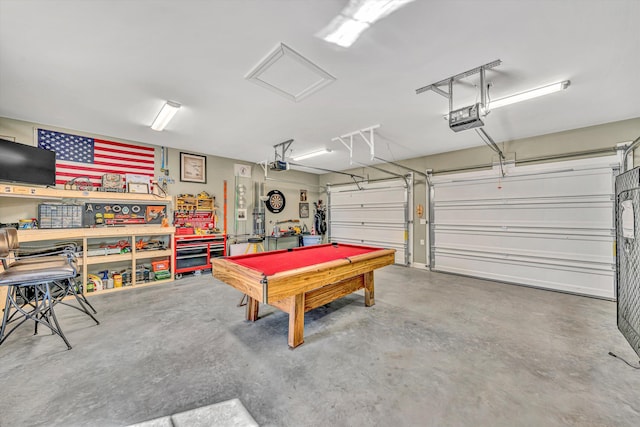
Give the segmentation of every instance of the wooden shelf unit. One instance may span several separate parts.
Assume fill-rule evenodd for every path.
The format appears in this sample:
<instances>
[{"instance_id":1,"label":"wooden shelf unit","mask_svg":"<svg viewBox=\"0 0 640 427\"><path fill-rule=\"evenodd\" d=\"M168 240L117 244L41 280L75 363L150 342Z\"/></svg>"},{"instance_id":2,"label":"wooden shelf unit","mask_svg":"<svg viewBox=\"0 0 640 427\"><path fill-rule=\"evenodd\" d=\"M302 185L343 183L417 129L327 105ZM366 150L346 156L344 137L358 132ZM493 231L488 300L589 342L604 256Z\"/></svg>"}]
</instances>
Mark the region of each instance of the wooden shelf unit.
<instances>
[{"instance_id":1,"label":"wooden shelf unit","mask_svg":"<svg viewBox=\"0 0 640 427\"><path fill-rule=\"evenodd\" d=\"M118 254L116 258L106 258L109 256L87 257L85 250L82 257L78 259L82 283L86 285L88 274L88 265L104 264L120 262L130 263L132 270L132 284L135 284L135 275L137 260L148 259L158 257L169 258L171 265L171 278L136 285L139 287L167 282L174 280L173 248L160 251L136 251L135 247L136 237L145 236L167 236L168 245L173 245L175 228L150 225L141 225L106 228L46 229L20 229L18 233L20 243L28 243L54 241L82 241L83 248L87 248L87 239L107 237L123 237L131 239L132 252L128 254ZM38 187L0 182L0 198L5 197L39 200L83 199L104 202L149 202L172 206L173 198L169 196L159 196L152 194L126 193L91 191L65 190L60 188ZM6 287L0 287L0 309L3 308L6 295ZM134 286L129 286L115 289L115 291L127 289ZM94 293L109 292L113 291L109 289Z\"/></svg>"},{"instance_id":2,"label":"wooden shelf unit","mask_svg":"<svg viewBox=\"0 0 640 427\"><path fill-rule=\"evenodd\" d=\"M65 189L42 187L36 187L17 185L2 183L0 186L0 196L40 199L86 199L116 201L122 201L151 202L172 204L172 197L168 196L159 196L151 194L127 193L92 191L64 190Z\"/></svg>"},{"instance_id":3,"label":"wooden shelf unit","mask_svg":"<svg viewBox=\"0 0 640 427\"><path fill-rule=\"evenodd\" d=\"M165 236L169 246L174 245L174 239L175 227L148 226L142 225L136 226L66 229L24 229L18 230L18 239L21 244L28 243L50 241L81 241L84 250L79 260L82 267L81 272L82 283L87 284L88 272L89 265L119 263L130 263L132 273L131 277L132 286L136 286L136 268L139 260L158 258L169 258L171 274L170 279L147 283L152 284L170 281L174 279L175 268L174 263L173 248L158 250L139 250L134 246L138 237ZM120 254L89 256L87 250L89 241L95 239L105 239L113 238L127 239L131 244L131 252ZM128 288L129 286L115 289L117 290ZM97 294L105 291L96 291Z\"/></svg>"}]
</instances>

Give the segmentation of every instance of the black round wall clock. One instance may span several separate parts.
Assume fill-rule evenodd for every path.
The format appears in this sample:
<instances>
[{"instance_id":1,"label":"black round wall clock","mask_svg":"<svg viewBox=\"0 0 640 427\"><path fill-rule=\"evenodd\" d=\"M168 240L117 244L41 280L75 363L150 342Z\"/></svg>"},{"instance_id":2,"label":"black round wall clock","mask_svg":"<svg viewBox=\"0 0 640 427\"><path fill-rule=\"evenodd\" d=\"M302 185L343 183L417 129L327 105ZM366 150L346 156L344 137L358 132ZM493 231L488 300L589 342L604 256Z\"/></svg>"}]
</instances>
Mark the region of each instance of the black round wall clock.
<instances>
[{"instance_id":1,"label":"black round wall clock","mask_svg":"<svg viewBox=\"0 0 640 427\"><path fill-rule=\"evenodd\" d=\"M273 213L279 213L284 210L285 204L285 198L283 193L278 190L272 190L267 193L268 198L265 203L268 210Z\"/></svg>"}]
</instances>

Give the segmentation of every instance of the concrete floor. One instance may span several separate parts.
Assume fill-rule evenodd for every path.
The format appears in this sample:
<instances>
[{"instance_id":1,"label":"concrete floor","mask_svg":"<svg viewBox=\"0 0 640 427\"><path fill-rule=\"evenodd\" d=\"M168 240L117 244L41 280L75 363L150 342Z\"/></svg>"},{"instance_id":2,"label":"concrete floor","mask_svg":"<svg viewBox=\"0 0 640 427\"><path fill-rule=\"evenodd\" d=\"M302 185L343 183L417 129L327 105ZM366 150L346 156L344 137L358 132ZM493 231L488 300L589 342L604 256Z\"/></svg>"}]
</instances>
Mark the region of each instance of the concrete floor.
<instances>
[{"instance_id":1,"label":"concrete floor","mask_svg":"<svg viewBox=\"0 0 640 427\"><path fill-rule=\"evenodd\" d=\"M60 306L61 325L74 348L68 352L60 338L45 334L33 337L31 326L22 326L0 349L0 426L107 426L126 425L239 397L260 426L640 426L640 374L607 354L609 350L635 363L638 359L615 326L615 303L605 301L395 266L376 271L376 306L365 309L362 294L354 294L305 315L305 344L292 351L287 346L287 315L263 304L259 322L244 322L239 292L205 274L162 285L88 297L99 312L99 327L76 311Z\"/></svg>"}]
</instances>

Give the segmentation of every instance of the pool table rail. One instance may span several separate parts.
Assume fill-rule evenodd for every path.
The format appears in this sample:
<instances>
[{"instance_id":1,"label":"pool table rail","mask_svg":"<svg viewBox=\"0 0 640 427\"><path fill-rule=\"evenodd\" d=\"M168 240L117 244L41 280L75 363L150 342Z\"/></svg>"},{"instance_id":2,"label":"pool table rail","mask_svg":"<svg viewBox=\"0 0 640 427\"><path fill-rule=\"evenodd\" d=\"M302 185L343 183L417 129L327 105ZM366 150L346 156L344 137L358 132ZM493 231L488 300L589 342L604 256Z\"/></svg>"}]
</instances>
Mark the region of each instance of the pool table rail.
<instances>
[{"instance_id":1,"label":"pool table rail","mask_svg":"<svg viewBox=\"0 0 640 427\"><path fill-rule=\"evenodd\" d=\"M266 282L265 277L261 272L227 261L222 258L212 260L212 268L214 277L221 281L226 283L245 294L259 301L263 301L263 296L266 292Z\"/></svg>"}]
</instances>

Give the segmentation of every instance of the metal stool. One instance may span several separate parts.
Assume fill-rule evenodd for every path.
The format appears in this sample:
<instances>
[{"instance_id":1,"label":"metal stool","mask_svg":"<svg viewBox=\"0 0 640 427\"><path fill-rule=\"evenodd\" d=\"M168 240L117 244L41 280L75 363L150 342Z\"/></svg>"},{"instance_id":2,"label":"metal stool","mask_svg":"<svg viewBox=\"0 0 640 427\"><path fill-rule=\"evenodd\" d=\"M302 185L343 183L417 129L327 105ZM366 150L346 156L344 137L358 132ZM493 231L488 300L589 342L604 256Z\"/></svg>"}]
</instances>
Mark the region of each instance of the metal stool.
<instances>
[{"instance_id":1,"label":"metal stool","mask_svg":"<svg viewBox=\"0 0 640 427\"><path fill-rule=\"evenodd\" d=\"M32 248L27 250L20 248L18 237L17 230L13 228L0 228L0 232L6 235L9 250L17 260L10 264L12 268L28 269L29 267L38 266L45 262L49 262L54 260L61 262L60 254L70 251L74 254L78 250L74 242L61 242L63 243L37 248ZM52 287L51 292L55 303L61 303L84 312L87 309L82 305L83 301L96 315L98 313L82 292L76 291L75 286L68 286L67 281L61 282L51 282ZM64 302L64 299L72 293L83 308ZM3 265L6 270L9 266L3 258Z\"/></svg>"},{"instance_id":2,"label":"metal stool","mask_svg":"<svg viewBox=\"0 0 640 427\"><path fill-rule=\"evenodd\" d=\"M253 253L264 252L263 238L259 237L252 237L248 239L248 244L244 254ZM247 305L247 298L248 298L246 294L244 294L240 302L237 306L239 307Z\"/></svg>"},{"instance_id":3,"label":"metal stool","mask_svg":"<svg viewBox=\"0 0 640 427\"><path fill-rule=\"evenodd\" d=\"M264 252L263 239L264 238L258 237L251 237L253 238L248 238L248 244L246 249L244 253L247 254L250 252L254 253L263 252Z\"/></svg>"},{"instance_id":4,"label":"metal stool","mask_svg":"<svg viewBox=\"0 0 640 427\"><path fill-rule=\"evenodd\" d=\"M18 257L14 263L10 263L11 252L6 232L0 232L0 255L4 269L0 274L0 286L7 286L7 293L0 331L0 345L4 342L13 331L28 320L33 320L35 324L35 331L37 335L37 325L41 324L62 338L69 350L72 347L62 331L54 310L54 306L61 301L62 297L54 297L51 288L51 284L55 284L63 290L64 296L73 294L80 307L72 306L88 315L98 324L99 323L83 304L74 288L73 281L77 273L77 262L73 252L63 250L60 255L52 255L36 256L30 259L40 258L40 263L23 261ZM13 326L8 326L15 322Z\"/></svg>"}]
</instances>

